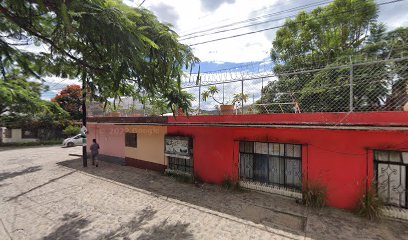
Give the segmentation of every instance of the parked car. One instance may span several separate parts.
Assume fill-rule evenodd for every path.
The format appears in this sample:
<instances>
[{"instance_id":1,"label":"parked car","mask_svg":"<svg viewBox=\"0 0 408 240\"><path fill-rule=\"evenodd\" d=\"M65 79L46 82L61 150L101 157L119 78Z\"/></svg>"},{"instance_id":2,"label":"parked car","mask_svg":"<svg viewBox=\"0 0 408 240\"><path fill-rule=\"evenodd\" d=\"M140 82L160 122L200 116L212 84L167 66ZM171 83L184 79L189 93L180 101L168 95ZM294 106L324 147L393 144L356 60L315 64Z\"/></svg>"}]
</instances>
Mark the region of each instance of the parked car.
<instances>
[{"instance_id":1,"label":"parked car","mask_svg":"<svg viewBox=\"0 0 408 240\"><path fill-rule=\"evenodd\" d=\"M79 134L73 137L67 138L63 141L62 145L64 146L62 147L71 147L79 145L82 145L83 143L83 138L85 138L86 141L86 137L82 137L84 136L81 134Z\"/></svg>"}]
</instances>

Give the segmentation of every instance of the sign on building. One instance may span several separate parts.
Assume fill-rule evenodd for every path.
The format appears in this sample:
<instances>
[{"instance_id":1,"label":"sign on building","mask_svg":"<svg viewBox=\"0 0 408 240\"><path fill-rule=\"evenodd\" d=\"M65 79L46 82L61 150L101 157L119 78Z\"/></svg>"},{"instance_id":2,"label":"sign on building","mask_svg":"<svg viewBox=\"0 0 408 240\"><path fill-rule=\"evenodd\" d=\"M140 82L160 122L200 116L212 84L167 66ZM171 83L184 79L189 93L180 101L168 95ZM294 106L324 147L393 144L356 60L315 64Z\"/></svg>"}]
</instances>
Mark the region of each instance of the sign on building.
<instances>
[{"instance_id":1,"label":"sign on building","mask_svg":"<svg viewBox=\"0 0 408 240\"><path fill-rule=\"evenodd\" d=\"M176 136L166 136L165 139L165 154L166 156L177 157L181 158L184 157L190 158L192 155L192 140L190 137Z\"/></svg>"}]
</instances>

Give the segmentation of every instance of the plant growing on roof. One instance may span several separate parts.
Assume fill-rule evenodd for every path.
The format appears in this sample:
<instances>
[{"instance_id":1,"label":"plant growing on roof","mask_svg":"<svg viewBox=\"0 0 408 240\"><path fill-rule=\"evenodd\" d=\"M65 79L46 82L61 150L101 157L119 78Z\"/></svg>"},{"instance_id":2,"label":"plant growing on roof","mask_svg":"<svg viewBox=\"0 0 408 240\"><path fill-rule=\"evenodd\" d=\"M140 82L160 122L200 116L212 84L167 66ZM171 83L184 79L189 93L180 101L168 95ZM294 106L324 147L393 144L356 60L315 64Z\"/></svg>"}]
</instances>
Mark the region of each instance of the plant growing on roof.
<instances>
[{"instance_id":1,"label":"plant growing on roof","mask_svg":"<svg viewBox=\"0 0 408 240\"><path fill-rule=\"evenodd\" d=\"M202 99L203 101L207 101L210 96L215 102L216 102L221 105L224 105L224 102L219 101L213 96L220 91L219 90L216 86L211 86L207 89L209 90L204 91L201 95L202 95Z\"/></svg>"},{"instance_id":2,"label":"plant growing on roof","mask_svg":"<svg viewBox=\"0 0 408 240\"><path fill-rule=\"evenodd\" d=\"M247 95L249 94L237 93L235 94L234 94L232 102L233 105L240 105L243 101L243 103L247 103L246 102L249 96Z\"/></svg>"},{"instance_id":3,"label":"plant growing on roof","mask_svg":"<svg viewBox=\"0 0 408 240\"><path fill-rule=\"evenodd\" d=\"M233 98L231 102L232 103L225 103L223 100L222 102L217 100L214 95L219 92L218 88L215 86L210 86L207 91L204 91L201 95L203 101L207 101L210 96L215 102L216 102L221 106L216 106L216 109L219 109L223 115L226 115L233 114L235 104L236 105L238 105L244 102L248 99L248 95L247 94L239 93L234 94Z\"/></svg>"},{"instance_id":4,"label":"plant growing on roof","mask_svg":"<svg viewBox=\"0 0 408 240\"><path fill-rule=\"evenodd\" d=\"M215 86L210 86L207 91L205 91L200 95L202 95L202 99L203 101L207 101L210 96L215 102L216 102L221 105L232 105L239 104L242 102L246 102L249 96L247 95L249 94L238 93L234 94L233 98L230 104L223 102L217 100L214 95L217 93L219 93L219 89Z\"/></svg>"}]
</instances>

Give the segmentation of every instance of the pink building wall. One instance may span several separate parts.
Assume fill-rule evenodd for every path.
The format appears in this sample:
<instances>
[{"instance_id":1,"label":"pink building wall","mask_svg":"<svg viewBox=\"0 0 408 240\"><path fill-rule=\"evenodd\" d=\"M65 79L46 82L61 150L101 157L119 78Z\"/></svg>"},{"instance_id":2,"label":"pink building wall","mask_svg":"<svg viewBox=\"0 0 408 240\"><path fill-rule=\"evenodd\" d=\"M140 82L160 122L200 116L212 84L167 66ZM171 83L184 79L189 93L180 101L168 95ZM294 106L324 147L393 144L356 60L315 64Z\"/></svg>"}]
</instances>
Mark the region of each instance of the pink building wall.
<instances>
[{"instance_id":1,"label":"pink building wall","mask_svg":"<svg viewBox=\"0 0 408 240\"><path fill-rule=\"evenodd\" d=\"M88 132L87 137L87 141L88 151L90 151L90 146L92 143L92 139L96 139L100 146L100 154L106 155L123 158L125 157L125 143L124 130L124 126L120 126L111 124L95 124L91 123L87 125Z\"/></svg>"}]
</instances>

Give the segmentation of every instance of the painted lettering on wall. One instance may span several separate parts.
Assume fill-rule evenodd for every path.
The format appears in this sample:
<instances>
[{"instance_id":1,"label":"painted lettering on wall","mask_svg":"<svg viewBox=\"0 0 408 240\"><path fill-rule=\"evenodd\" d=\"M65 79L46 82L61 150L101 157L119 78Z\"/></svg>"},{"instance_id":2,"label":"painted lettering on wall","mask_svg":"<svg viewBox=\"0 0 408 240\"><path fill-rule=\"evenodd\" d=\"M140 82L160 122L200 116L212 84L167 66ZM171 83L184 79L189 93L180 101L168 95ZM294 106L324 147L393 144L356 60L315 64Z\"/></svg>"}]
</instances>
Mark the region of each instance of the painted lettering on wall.
<instances>
[{"instance_id":1,"label":"painted lettering on wall","mask_svg":"<svg viewBox=\"0 0 408 240\"><path fill-rule=\"evenodd\" d=\"M163 134L164 129L161 127L150 126L148 127L140 127L130 126L125 128L125 132L130 133L134 133L148 135L156 135Z\"/></svg>"}]
</instances>

